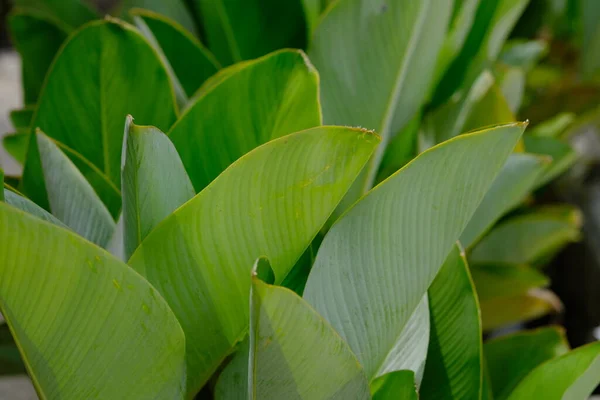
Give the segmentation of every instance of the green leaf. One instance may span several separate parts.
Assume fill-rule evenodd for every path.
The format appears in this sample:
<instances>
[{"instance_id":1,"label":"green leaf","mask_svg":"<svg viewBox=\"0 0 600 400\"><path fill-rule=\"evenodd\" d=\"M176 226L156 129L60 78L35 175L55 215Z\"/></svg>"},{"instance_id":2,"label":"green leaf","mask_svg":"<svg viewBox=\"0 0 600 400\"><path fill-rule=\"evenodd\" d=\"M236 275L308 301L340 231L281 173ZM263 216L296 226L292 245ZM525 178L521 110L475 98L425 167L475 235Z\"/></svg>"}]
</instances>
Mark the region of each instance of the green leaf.
<instances>
[{"instance_id":1,"label":"green leaf","mask_svg":"<svg viewBox=\"0 0 600 400\"><path fill-rule=\"evenodd\" d=\"M395 400L399 399L406 400L418 400L419 396L414 382L415 378L413 371L402 370L388 373L374 380L371 385L371 392L374 400Z\"/></svg>"},{"instance_id":2,"label":"green leaf","mask_svg":"<svg viewBox=\"0 0 600 400\"><path fill-rule=\"evenodd\" d=\"M14 128L18 130L23 129L29 129L31 125L32 118L35 111L35 107L29 106L30 107L25 107L21 109L16 109L11 111L9 116L12 124L13 124Z\"/></svg>"},{"instance_id":3,"label":"green leaf","mask_svg":"<svg viewBox=\"0 0 600 400\"><path fill-rule=\"evenodd\" d=\"M537 186L543 186L568 170L578 159L578 154L569 144L552 137L536 136L527 135L523 138L526 151L532 153L551 157L552 161L546 168L545 172L538 178Z\"/></svg>"},{"instance_id":4,"label":"green leaf","mask_svg":"<svg viewBox=\"0 0 600 400\"><path fill-rule=\"evenodd\" d=\"M437 88L433 101L435 105L444 103L460 86L466 77L478 74L496 59L506 39L530 0L486 0L480 2L475 15L475 20L460 53L454 60L447 70Z\"/></svg>"},{"instance_id":5,"label":"green leaf","mask_svg":"<svg viewBox=\"0 0 600 400\"><path fill-rule=\"evenodd\" d=\"M493 339L484 343L484 352L487 363L494 400L506 400L518 384L536 367L542 363L569 352L569 347L562 329L558 327L547 327L534 330L521 332Z\"/></svg>"},{"instance_id":6,"label":"green leaf","mask_svg":"<svg viewBox=\"0 0 600 400\"><path fill-rule=\"evenodd\" d=\"M225 367L219 376L216 383L214 392L216 400L246 400L249 398L248 393L248 375L249 351L249 341L247 337L239 346L238 350L234 355L232 359Z\"/></svg>"},{"instance_id":7,"label":"green leaf","mask_svg":"<svg viewBox=\"0 0 600 400\"><path fill-rule=\"evenodd\" d=\"M482 360L481 323L477 298L474 286L469 274L468 267L459 247L455 246L448 256L428 291L431 323L429 345L424 377L420 392L420 399L478 399L481 390Z\"/></svg>"},{"instance_id":8,"label":"green leaf","mask_svg":"<svg viewBox=\"0 0 600 400\"><path fill-rule=\"evenodd\" d=\"M295 397L302 399L330 399L367 398L369 394L369 385L363 369L348 346L329 324L299 296L288 289L267 284L254 275L252 281L250 308L250 334L249 381L251 385L249 392L249 399L283 399Z\"/></svg>"},{"instance_id":9,"label":"green leaf","mask_svg":"<svg viewBox=\"0 0 600 400\"><path fill-rule=\"evenodd\" d=\"M126 145L122 181L125 258L128 259L149 232L176 209L195 195L194 190L175 148L166 135L154 127L140 126L133 124L133 118L128 116L125 126Z\"/></svg>"},{"instance_id":10,"label":"green leaf","mask_svg":"<svg viewBox=\"0 0 600 400\"><path fill-rule=\"evenodd\" d=\"M574 123L576 116L574 113L567 112L563 112L558 114L554 117L542 122L535 126L529 131L529 135L533 136L558 138L566 129Z\"/></svg>"},{"instance_id":11,"label":"green leaf","mask_svg":"<svg viewBox=\"0 0 600 400\"><path fill-rule=\"evenodd\" d=\"M577 209L571 208L571 212L566 215L559 215L541 210L512 218L498 225L475 246L470 255L471 263L494 263L531 264L539 260L543 257L571 242L577 241L580 237L581 215Z\"/></svg>"},{"instance_id":12,"label":"green leaf","mask_svg":"<svg viewBox=\"0 0 600 400\"><path fill-rule=\"evenodd\" d=\"M2 184L3 185L0 191L0 201L4 201L5 200L4 195L4 172L2 168L0 166L0 181Z\"/></svg>"},{"instance_id":13,"label":"green leaf","mask_svg":"<svg viewBox=\"0 0 600 400\"><path fill-rule=\"evenodd\" d=\"M15 160L21 164L25 162L26 155L29 138L29 132L25 131L21 131L19 132L5 135L2 139L2 143L4 148Z\"/></svg>"},{"instance_id":14,"label":"green leaf","mask_svg":"<svg viewBox=\"0 0 600 400\"><path fill-rule=\"evenodd\" d=\"M65 154L46 136L38 131L36 138L41 160L51 213L78 234L101 247L106 246L115 228L115 223L105 206L85 178Z\"/></svg>"},{"instance_id":15,"label":"green leaf","mask_svg":"<svg viewBox=\"0 0 600 400\"><path fill-rule=\"evenodd\" d=\"M321 117L318 96L318 75L301 51L280 51L239 67L210 89L189 108L173 127L169 135L180 155L196 191L199 192L205 187L233 162L257 146L287 134L321 125Z\"/></svg>"},{"instance_id":16,"label":"green leaf","mask_svg":"<svg viewBox=\"0 0 600 400\"><path fill-rule=\"evenodd\" d=\"M68 228L64 224L51 214L34 203L30 200L24 197L10 189L5 186L2 190L4 198L3 201L10 205L27 213L43 220L54 224L61 227Z\"/></svg>"},{"instance_id":17,"label":"green leaf","mask_svg":"<svg viewBox=\"0 0 600 400\"><path fill-rule=\"evenodd\" d=\"M147 236L128 263L145 276L165 296L181 323L187 337L188 393L195 394L239 341L246 335L248 327L248 291L250 287L250 266L258 257L265 256L271 259L277 283L281 283L333 211L370 156L379 139L373 133L358 129L322 126L280 138L259 147L237 161L198 195L178 209Z\"/></svg>"},{"instance_id":18,"label":"green leaf","mask_svg":"<svg viewBox=\"0 0 600 400\"><path fill-rule=\"evenodd\" d=\"M508 109L512 114L516 114L520 110L525 92L526 76L525 70L520 67L509 66L502 64L495 66L494 72L497 79L499 88L508 105Z\"/></svg>"},{"instance_id":19,"label":"green leaf","mask_svg":"<svg viewBox=\"0 0 600 400\"><path fill-rule=\"evenodd\" d=\"M585 78L589 79L596 76L600 68L600 24L597 23L600 18L600 5L595 0L582 0L580 3L583 29L582 52L581 68Z\"/></svg>"},{"instance_id":20,"label":"green leaf","mask_svg":"<svg viewBox=\"0 0 600 400\"><path fill-rule=\"evenodd\" d=\"M482 302L499 297L505 297L517 295L525 293L529 290L535 288L543 287L549 285L549 279L544 275L535 269L525 265L499 264L486 264L482 265L471 265L471 272L479 297Z\"/></svg>"},{"instance_id":21,"label":"green leaf","mask_svg":"<svg viewBox=\"0 0 600 400\"><path fill-rule=\"evenodd\" d=\"M17 347L6 323L2 322L0 326L0 376L21 374L25 374L26 370L23 362L21 358Z\"/></svg>"},{"instance_id":22,"label":"green leaf","mask_svg":"<svg viewBox=\"0 0 600 400\"><path fill-rule=\"evenodd\" d=\"M215 73L219 68L217 61L193 36L182 27L161 15L142 9L134 9L129 12L138 28L161 55L170 75L175 88L179 103L182 107L187 104L189 97L193 95L203 82Z\"/></svg>"},{"instance_id":23,"label":"green leaf","mask_svg":"<svg viewBox=\"0 0 600 400\"><path fill-rule=\"evenodd\" d=\"M534 187L539 177L544 171L548 163L548 159L528 154L516 153L510 155L506 163L461 235L460 242L466 248L470 248L506 213L521 203L529 194Z\"/></svg>"},{"instance_id":24,"label":"green leaf","mask_svg":"<svg viewBox=\"0 0 600 400\"><path fill-rule=\"evenodd\" d=\"M536 368L522 380L508 398L510 400L516 400L537 398L550 400L571 399L585 399L591 394L600 381L600 341L595 343L583 346L559 357L546 362Z\"/></svg>"},{"instance_id":25,"label":"green leaf","mask_svg":"<svg viewBox=\"0 0 600 400\"><path fill-rule=\"evenodd\" d=\"M164 22L178 29L182 28L187 30L186 36L189 34L195 34L196 32L194 21L183 0L123 0L121 7L121 13L124 15L135 8L140 9L134 14L142 13L148 15L155 15L160 22ZM188 59L189 53L181 53L180 56L183 59ZM172 43L173 46L178 46L178 43Z\"/></svg>"},{"instance_id":26,"label":"green leaf","mask_svg":"<svg viewBox=\"0 0 600 400\"><path fill-rule=\"evenodd\" d=\"M313 32L319 20L321 14L322 6L323 8L322 0L302 0L302 4L305 18L306 22L306 27L307 43L310 44Z\"/></svg>"},{"instance_id":27,"label":"green leaf","mask_svg":"<svg viewBox=\"0 0 600 400\"><path fill-rule=\"evenodd\" d=\"M503 63L510 66L519 67L529 72L548 52L548 43L544 40L540 39L532 40L522 40L514 39L509 41L504 45L498 59Z\"/></svg>"},{"instance_id":28,"label":"green leaf","mask_svg":"<svg viewBox=\"0 0 600 400\"><path fill-rule=\"evenodd\" d=\"M175 119L175 108L173 92L167 73L153 49L133 27L115 20L106 20L90 23L72 35L59 53L48 75L32 125L41 129L50 137L82 155L107 176L116 186L120 187L120 162L123 137L123 117L130 113L143 123L156 126L163 130L167 130ZM47 207L35 140L33 146L29 146L27 159L24 170L23 191L38 204Z\"/></svg>"},{"instance_id":29,"label":"green leaf","mask_svg":"<svg viewBox=\"0 0 600 400\"><path fill-rule=\"evenodd\" d=\"M205 37L208 47L222 64L226 66L244 60L253 59L282 48L305 48L307 32L302 0L290 0L283 2L279 0L191 0L195 5L205 31Z\"/></svg>"},{"instance_id":30,"label":"green leaf","mask_svg":"<svg viewBox=\"0 0 600 400\"><path fill-rule=\"evenodd\" d=\"M35 104L42 88L46 75L53 60L60 47L69 34L69 29L45 13L38 10L21 10L17 9L11 13L8 19L8 25L13 43L21 57L24 100L26 104Z\"/></svg>"},{"instance_id":31,"label":"green leaf","mask_svg":"<svg viewBox=\"0 0 600 400\"><path fill-rule=\"evenodd\" d=\"M99 17L95 10L85 4L87 2L80 0L14 0L13 3L18 7L23 7L29 9L37 10L39 13L44 14L53 19L60 21L71 29L76 28Z\"/></svg>"},{"instance_id":32,"label":"green leaf","mask_svg":"<svg viewBox=\"0 0 600 400\"><path fill-rule=\"evenodd\" d=\"M480 304L482 319L482 325L483 331L488 331L496 329L519 322L525 322L545 315L554 312L559 312L562 308L562 304L555 294L547 290L541 289L532 289L527 292L510 296L496 297L486 300L481 300Z\"/></svg>"},{"instance_id":33,"label":"green leaf","mask_svg":"<svg viewBox=\"0 0 600 400\"><path fill-rule=\"evenodd\" d=\"M10 328L40 398L45 399L121 398L134 399L165 398L182 400L185 389L184 335L175 317L159 294L139 275L104 251L70 232L28 215L4 203L0 203L0 309Z\"/></svg>"},{"instance_id":34,"label":"green leaf","mask_svg":"<svg viewBox=\"0 0 600 400\"><path fill-rule=\"evenodd\" d=\"M518 123L460 136L425 152L363 197L334 224L322 243L303 295L333 326L350 345L371 380L379 375L381 370L394 371L394 366L385 362L414 310L420 302L461 232L523 132L525 125Z\"/></svg>"},{"instance_id":35,"label":"green leaf","mask_svg":"<svg viewBox=\"0 0 600 400\"><path fill-rule=\"evenodd\" d=\"M408 123L426 99L428 87L433 78L436 58L443 43L452 8L452 2L443 0L425 0L421 1L405 0L392 1L380 0L345 0L334 3L317 27L309 55L321 76L321 96L325 123L358 126L373 129L382 136L382 144L359 181L357 193L350 203L371 188L388 141Z\"/></svg>"}]
</instances>

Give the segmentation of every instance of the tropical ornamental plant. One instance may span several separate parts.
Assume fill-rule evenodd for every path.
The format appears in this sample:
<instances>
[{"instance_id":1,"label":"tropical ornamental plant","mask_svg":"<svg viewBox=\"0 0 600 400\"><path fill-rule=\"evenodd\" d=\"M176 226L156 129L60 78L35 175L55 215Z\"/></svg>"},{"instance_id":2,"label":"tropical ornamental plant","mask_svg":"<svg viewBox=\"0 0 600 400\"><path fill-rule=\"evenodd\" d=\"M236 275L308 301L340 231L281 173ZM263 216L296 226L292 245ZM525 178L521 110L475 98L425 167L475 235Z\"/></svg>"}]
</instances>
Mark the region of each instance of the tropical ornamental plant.
<instances>
[{"instance_id":1,"label":"tropical ornamental plant","mask_svg":"<svg viewBox=\"0 0 600 400\"><path fill-rule=\"evenodd\" d=\"M560 300L547 287L549 280L541 270L559 249L580 237L581 215L572 205L541 203L541 192L576 161L577 154L561 134L568 126L561 114L530 129L516 118L531 97L527 82L548 48L543 40L506 40L527 6L527 0L302 0L184 0L124 1L106 18L79 0L16 0L8 28L23 62L24 107L10 114L16 132L4 138L4 148L23 165L22 176L5 176L0 199L0 309L4 318L0 373L28 373L41 399L418 399L585 399L600 381L600 342L570 350L560 326L521 330L523 323L561 310ZM498 334L509 325L514 333Z\"/></svg>"}]
</instances>

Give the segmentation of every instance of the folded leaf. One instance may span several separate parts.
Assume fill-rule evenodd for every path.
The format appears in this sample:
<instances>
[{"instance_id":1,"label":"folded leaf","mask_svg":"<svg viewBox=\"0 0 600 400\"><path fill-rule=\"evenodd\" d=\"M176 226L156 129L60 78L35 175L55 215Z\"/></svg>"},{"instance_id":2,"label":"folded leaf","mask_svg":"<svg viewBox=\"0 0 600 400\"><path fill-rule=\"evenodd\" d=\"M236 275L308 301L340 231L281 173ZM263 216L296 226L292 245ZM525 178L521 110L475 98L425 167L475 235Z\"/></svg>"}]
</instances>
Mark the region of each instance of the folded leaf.
<instances>
[{"instance_id":1,"label":"folded leaf","mask_svg":"<svg viewBox=\"0 0 600 400\"><path fill-rule=\"evenodd\" d=\"M28 215L4 203L0 204L0 308L11 330L40 398L53 399L116 398L139 399L159 398L182 399L185 389L184 335L175 317L159 294L142 278L123 263L73 233Z\"/></svg>"},{"instance_id":2,"label":"folded leaf","mask_svg":"<svg viewBox=\"0 0 600 400\"><path fill-rule=\"evenodd\" d=\"M115 229L115 223L112 217L92 187L66 155L46 136L38 131L36 138L42 164L45 183L47 190L51 213L78 234L101 247L106 246Z\"/></svg>"},{"instance_id":3,"label":"folded leaf","mask_svg":"<svg viewBox=\"0 0 600 400\"><path fill-rule=\"evenodd\" d=\"M350 345L372 381L381 370L390 371L395 369L393 365L384 364L414 310L421 300L460 234L523 132L524 124L512 124L461 136L426 151L363 197L335 223L323 241L307 283L304 296L333 326Z\"/></svg>"},{"instance_id":4,"label":"folded leaf","mask_svg":"<svg viewBox=\"0 0 600 400\"><path fill-rule=\"evenodd\" d=\"M571 242L578 240L580 236L581 216L579 210L571 208L571 212L567 215L563 216L552 213L547 213L542 209L538 211L511 218L500 224L496 227L476 245L470 255L471 263L498 263L531 264L539 260L543 257Z\"/></svg>"},{"instance_id":5,"label":"folded leaf","mask_svg":"<svg viewBox=\"0 0 600 400\"><path fill-rule=\"evenodd\" d=\"M13 43L21 57L24 100L25 104L35 104L42 88L46 75L53 60L60 47L67 37L70 29L49 15L36 9L15 9L8 18L8 25Z\"/></svg>"},{"instance_id":6,"label":"folded leaf","mask_svg":"<svg viewBox=\"0 0 600 400\"><path fill-rule=\"evenodd\" d=\"M548 164L548 160L537 156L521 153L510 154L506 163L497 177L460 237L461 244L467 249L471 247L506 213L521 203L534 187L539 177L543 172Z\"/></svg>"},{"instance_id":7,"label":"folded leaf","mask_svg":"<svg viewBox=\"0 0 600 400\"><path fill-rule=\"evenodd\" d=\"M159 14L140 9L134 9L130 12L137 27L162 57L172 80L180 106L184 108L189 99L207 78L213 75L219 68L216 59L201 45L199 41L182 27L173 21ZM185 57L180 56L185 53Z\"/></svg>"},{"instance_id":8,"label":"folded leaf","mask_svg":"<svg viewBox=\"0 0 600 400\"><path fill-rule=\"evenodd\" d=\"M421 1L405 0L390 1L380 0L346 0L335 2L328 10L317 27L309 54L321 77L321 96L325 123L360 126L377 131L382 137L382 144L357 184L359 188L350 203L371 188L388 141L407 124L424 102L434 71L436 58L443 43L452 8L452 2L444 0L425 0Z\"/></svg>"},{"instance_id":9,"label":"folded leaf","mask_svg":"<svg viewBox=\"0 0 600 400\"><path fill-rule=\"evenodd\" d=\"M569 347L562 329L557 327L547 327L529 331L525 331L493 339L484 343L484 351L490 378L491 386L495 400L505 400L520 382L536 367L544 362L569 352Z\"/></svg>"},{"instance_id":10,"label":"folded leaf","mask_svg":"<svg viewBox=\"0 0 600 400\"><path fill-rule=\"evenodd\" d=\"M321 127L286 136L259 147L237 161L198 195L178 209L147 236L128 263L145 276L165 296L181 323L187 337L188 393L195 394L239 341L243 340L248 328L248 292L250 288L250 266L258 257L265 256L271 259L277 283L281 283L323 225L368 159L378 141L376 135L364 130L334 127Z\"/></svg>"},{"instance_id":11,"label":"folded leaf","mask_svg":"<svg viewBox=\"0 0 600 400\"><path fill-rule=\"evenodd\" d=\"M162 0L123 0L121 6L121 12L124 14L132 9L136 8L144 13L150 13L165 21L173 21L189 32L191 34L196 34L196 28L192 16L186 7L185 0L170 0L166 1ZM187 58L189 54L185 53L185 57L180 58ZM142 11L141 9L144 9L148 11ZM178 44L172 43L176 46Z\"/></svg>"},{"instance_id":12,"label":"folded leaf","mask_svg":"<svg viewBox=\"0 0 600 400\"><path fill-rule=\"evenodd\" d=\"M126 145L122 178L123 207L125 258L128 259L141 242L156 225L168 216L176 209L195 195L194 190L175 148L167 136L154 127L138 126L133 124L133 118L129 115L125 127Z\"/></svg>"},{"instance_id":13,"label":"folded leaf","mask_svg":"<svg viewBox=\"0 0 600 400\"><path fill-rule=\"evenodd\" d=\"M522 294L527 292L531 289L548 286L550 280L540 272L533 268L525 265L501 264L486 264L482 265L471 265L471 271L480 301L484 301L500 297L507 297Z\"/></svg>"},{"instance_id":14,"label":"folded leaf","mask_svg":"<svg viewBox=\"0 0 600 400\"><path fill-rule=\"evenodd\" d=\"M368 398L369 392L368 382L363 370L349 347L327 322L299 296L288 289L267 284L254 275L252 281L250 308L250 322L249 399L280 399L293 398L317 400L354 398L359 399Z\"/></svg>"},{"instance_id":15,"label":"folded leaf","mask_svg":"<svg viewBox=\"0 0 600 400\"><path fill-rule=\"evenodd\" d=\"M562 308L562 304L556 295L549 290L539 289L531 289L525 293L500 297L494 297L487 300L481 300L480 304L482 319L482 327L485 332L519 322L525 322L552 313L559 312Z\"/></svg>"},{"instance_id":16,"label":"folded leaf","mask_svg":"<svg viewBox=\"0 0 600 400\"><path fill-rule=\"evenodd\" d=\"M479 399L482 383L482 361L481 322L475 289L469 274L468 267L459 247L455 246L448 256L428 291L431 324L428 354L424 377L420 392L420 399Z\"/></svg>"},{"instance_id":17,"label":"folded leaf","mask_svg":"<svg viewBox=\"0 0 600 400\"><path fill-rule=\"evenodd\" d=\"M190 0L195 6L205 32L205 38L209 48L223 65L230 65L243 60L253 59L282 48L305 48L306 38L306 23L304 17L303 0L288 0L284 2L277 0Z\"/></svg>"},{"instance_id":18,"label":"folded leaf","mask_svg":"<svg viewBox=\"0 0 600 400\"><path fill-rule=\"evenodd\" d=\"M546 362L536 368L522 380L508 398L510 400L521 400L536 398L551 400L570 399L586 399L600 382L600 341L595 343L583 346L559 357Z\"/></svg>"},{"instance_id":19,"label":"folded leaf","mask_svg":"<svg viewBox=\"0 0 600 400\"><path fill-rule=\"evenodd\" d=\"M419 396L414 381L415 379L413 371L402 370L388 373L374 380L371 385L371 391L373 400L394 400L398 399L409 400L418 400Z\"/></svg>"},{"instance_id":20,"label":"folded leaf","mask_svg":"<svg viewBox=\"0 0 600 400\"><path fill-rule=\"evenodd\" d=\"M58 55L48 75L45 86L40 96L38 107L32 126L43 130L47 135L82 155L107 176L116 186L120 187L120 162L123 137L123 117L130 113L142 123L156 126L163 130L167 130L175 119L175 108L173 92L167 73L154 50L134 28L116 20L104 20L89 24L70 37ZM23 192L40 205L47 207L36 145L31 145L29 149L24 171Z\"/></svg>"},{"instance_id":21,"label":"folded leaf","mask_svg":"<svg viewBox=\"0 0 600 400\"><path fill-rule=\"evenodd\" d=\"M318 89L318 74L301 51L291 51L287 50L271 54L258 60L232 68L233 73L222 74L225 78L209 90L190 107L171 129L169 135L178 151L195 188L198 193L205 187L233 162L257 146L287 134L321 125Z\"/></svg>"}]
</instances>

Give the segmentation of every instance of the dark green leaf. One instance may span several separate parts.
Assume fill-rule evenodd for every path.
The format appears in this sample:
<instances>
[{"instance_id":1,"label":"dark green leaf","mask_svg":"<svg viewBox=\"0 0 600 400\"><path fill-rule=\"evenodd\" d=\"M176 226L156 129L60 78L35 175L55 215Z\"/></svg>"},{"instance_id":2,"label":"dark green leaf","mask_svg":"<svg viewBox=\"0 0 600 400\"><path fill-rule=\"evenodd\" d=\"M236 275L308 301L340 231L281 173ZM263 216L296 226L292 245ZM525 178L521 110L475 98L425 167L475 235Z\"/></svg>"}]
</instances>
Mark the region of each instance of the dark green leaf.
<instances>
[{"instance_id":1,"label":"dark green leaf","mask_svg":"<svg viewBox=\"0 0 600 400\"><path fill-rule=\"evenodd\" d=\"M415 384L414 371L402 370L388 373L374 380L371 384L371 391L373 400L418 400L419 398Z\"/></svg>"}]
</instances>

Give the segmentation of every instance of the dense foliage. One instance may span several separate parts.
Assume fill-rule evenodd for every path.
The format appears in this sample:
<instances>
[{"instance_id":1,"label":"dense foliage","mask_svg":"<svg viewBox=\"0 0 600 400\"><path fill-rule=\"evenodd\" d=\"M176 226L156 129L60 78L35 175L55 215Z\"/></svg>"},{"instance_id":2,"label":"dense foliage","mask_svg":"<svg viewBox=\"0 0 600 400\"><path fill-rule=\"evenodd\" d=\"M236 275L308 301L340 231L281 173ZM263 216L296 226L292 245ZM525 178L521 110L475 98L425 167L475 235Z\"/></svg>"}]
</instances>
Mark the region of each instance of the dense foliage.
<instances>
[{"instance_id":1,"label":"dense foliage","mask_svg":"<svg viewBox=\"0 0 600 400\"><path fill-rule=\"evenodd\" d=\"M4 139L4 148L24 166L22 176L5 176L0 201L0 309L4 318L0 373L28 372L41 399L247 399L585 399L600 381L600 342L570 350L561 327L551 326L499 335L497 330L560 312L562 306L542 269L560 249L580 238L582 215L573 205L540 201L546 188L579 160L568 139L581 117L599 104L600 95L581 99L576 110L539 107L566 81L595 89L600 61L600 6L593 0L547 2L540 23L528 16L528 0L229 0L125 0L106 18L80 0L17 0L8 22L12 40L23 61L24 107L10 114L16 131ZM553 46L559 38L573 48L578 61L568 66L552 65Z\"/></svg>"}]
</instances>

